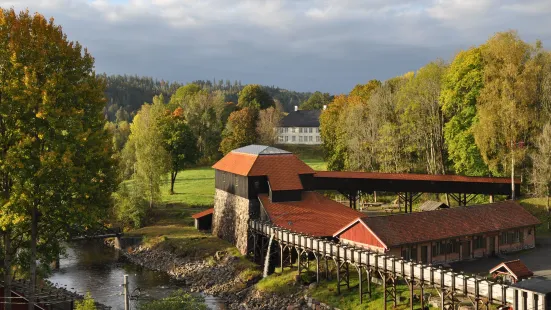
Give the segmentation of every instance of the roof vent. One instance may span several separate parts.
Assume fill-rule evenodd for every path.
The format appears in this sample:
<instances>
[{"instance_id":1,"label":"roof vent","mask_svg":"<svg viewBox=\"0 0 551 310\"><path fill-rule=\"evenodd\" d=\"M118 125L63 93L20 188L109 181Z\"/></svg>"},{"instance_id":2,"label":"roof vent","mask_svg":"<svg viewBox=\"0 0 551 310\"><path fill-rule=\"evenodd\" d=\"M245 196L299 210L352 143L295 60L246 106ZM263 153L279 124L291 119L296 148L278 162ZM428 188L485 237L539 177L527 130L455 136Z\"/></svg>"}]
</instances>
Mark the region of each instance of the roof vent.
<instances>
[{"instance_id":1,"label":"roof vent","mask_svg":"<svg viewBox=\"0 0 551 310\"><path fill-rule=\"evenodd\" d=\"M295 104L294 109L295 112L298 111L298 105L297 107Z\"/></svg>"}]
</instances>

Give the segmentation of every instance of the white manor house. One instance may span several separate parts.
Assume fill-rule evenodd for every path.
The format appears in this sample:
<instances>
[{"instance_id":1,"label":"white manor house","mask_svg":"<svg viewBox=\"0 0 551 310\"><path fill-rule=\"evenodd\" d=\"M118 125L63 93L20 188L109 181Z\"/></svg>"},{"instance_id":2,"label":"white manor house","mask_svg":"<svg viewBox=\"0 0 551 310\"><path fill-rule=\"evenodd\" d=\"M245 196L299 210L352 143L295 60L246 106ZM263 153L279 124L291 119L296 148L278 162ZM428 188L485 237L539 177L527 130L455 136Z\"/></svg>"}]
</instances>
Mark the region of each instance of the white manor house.
<instances>
[{"instance_id":1,"label":"white manor house","mask_svg":"<svg viewBox=\"0 0 551 310\"><path fill-rule=\"evenodd\" d=\"M321 145L320 126L319 118L322 110L298 110L298 106L295 106L295 110L283 118L280 125L277 129L278 136L277 141L278 144L291 144L314 145Z\"/></svg>"}]
</instances>

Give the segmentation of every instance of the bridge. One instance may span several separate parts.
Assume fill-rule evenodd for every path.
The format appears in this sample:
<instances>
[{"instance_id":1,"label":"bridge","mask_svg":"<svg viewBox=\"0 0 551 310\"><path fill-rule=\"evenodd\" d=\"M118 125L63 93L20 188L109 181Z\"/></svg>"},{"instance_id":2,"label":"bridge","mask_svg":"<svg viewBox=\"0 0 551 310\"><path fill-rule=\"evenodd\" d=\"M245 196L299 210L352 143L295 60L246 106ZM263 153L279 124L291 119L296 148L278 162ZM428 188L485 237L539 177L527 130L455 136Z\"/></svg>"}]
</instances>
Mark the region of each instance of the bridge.
<instances>
[{"instance_id":1,"label":"bridge","mask_svg":"<svg viewBox=\"0 0 551 310\"><path fill-rule=\"evenodd\" d=\"M374 276L382 280L385 310L389 304L396 306L398 301L396 287L398 281L403 281L409 286L410 300L410 309L414 308L414 291L419 290L422 297L425 289L435 289L439 293L441 309L454 309L459 302L459 297L470 299L476 310L490 309L490 305L498 305L503 308L511 307L515 310L547 310L550 306L545 294L502 284L435 267L401 259L391 256L359 248L342 245L326 239L322 239L286 230L258 220L249 220L249 236L252 247L250 254L255 260L266 263L272 267L276 264L282 267L293 265L293 257L295 261L299 275L308 271L310 259L316 260L316 281L320 282L320 263L324 262L326 266L333 265L337 279L337 291L339 295L343 286L350 290L350 267L354 268L359 277L358 294L362 303L364 296L371 296L371 283ZM279 261L274 261L274 253L279 254ZM419 299L422 310L424 306L424 298ZM326 268L326 279L330 276Z\"/></svg>"},{"instance_id":2,"label":"bridge","mask_svg":"<svg viewBox=\"0 0 551 310\"><path fill-rule=\"evenodd\" d=\"M424 193L440 193L447 194L460 205L465 206L478 195L490 195L490 202L493 202L494 195L505 195L510 196L514 185L515 191L519 196L521 183L520 179L514 179L513 183L511 178L493 177L474 177L454 175L436 175L400 173L356 172L340 171L317 171L312 175L305 175L300 178L307 190L336 190L348 198L350 202L350 207L356 208L356 201L361 193L371 193L375 191L394 192L398 194L405 207L405 212L412 212L413 203Z\"/></svg>"}]
</instances>

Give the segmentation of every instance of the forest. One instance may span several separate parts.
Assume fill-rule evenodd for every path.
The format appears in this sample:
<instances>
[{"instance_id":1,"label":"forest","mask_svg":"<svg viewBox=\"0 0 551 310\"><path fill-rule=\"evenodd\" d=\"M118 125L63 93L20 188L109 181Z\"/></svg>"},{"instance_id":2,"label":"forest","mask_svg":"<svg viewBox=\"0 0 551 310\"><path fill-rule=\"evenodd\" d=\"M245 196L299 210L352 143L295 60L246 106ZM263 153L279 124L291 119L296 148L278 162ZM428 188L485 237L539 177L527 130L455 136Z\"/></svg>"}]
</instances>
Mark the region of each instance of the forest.
<instances>
[{"instance_id":1,"label":"forest","mask_svg":"<svg viewBox=\"0 0 551 310\"><path fill-rule=\"evenodd\" d=\"M176 90L184 85L180 83L154 79L150 77L145 77L126 75L110 75L102 74L101 77L105 79L106 83L106 87L105 94L107 102L104 112L104 114L109 121L131 121L144 103L151 103L154 96L162 95L169 99L176 91ZM199 86L206 91L211 92L218 92L223 95L226 102L237 102L238 98L238 94L244 87L240 81L233 81L218 79L213 79L213 81L197 80L191 83ZM311 93L297 92L283 89L273 86L261 86L265 91L276 100L280 102L284 110L288 112L293 110L295 105L299 105L304 102L312 95Z\"/></svg>"}]
</instances>

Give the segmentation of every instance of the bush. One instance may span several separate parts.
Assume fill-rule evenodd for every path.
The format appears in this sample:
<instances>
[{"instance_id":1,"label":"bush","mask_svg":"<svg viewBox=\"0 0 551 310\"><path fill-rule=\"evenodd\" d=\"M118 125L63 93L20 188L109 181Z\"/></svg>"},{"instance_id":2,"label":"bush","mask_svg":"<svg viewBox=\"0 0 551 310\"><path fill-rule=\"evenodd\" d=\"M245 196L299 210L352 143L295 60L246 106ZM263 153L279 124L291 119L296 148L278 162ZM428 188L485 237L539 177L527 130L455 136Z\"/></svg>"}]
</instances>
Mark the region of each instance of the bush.
<instances>
[{"instance_id":1,"label":"bush","mask_svg":"<svg viewBox=\"0 0 551 310\"><path fill-rule=\"evenodd\" d=\"M182 290L179 290L172 293L169 297L144 304L140 306L140 310L204 310L208 309L204 302L204 298L198 296L194 296Z\"/></svg>"},{"instance_id":2,"label":"bush","mask_svg":"<svg viewBox=\"0 0 551 310\"><path fill-rule=\"evenodd\" d=\"M83 300L81 301L75 301L75 310L96 310L96 308L94 300L89 292L87 292Z\"/></svg>"},{"instance_id":3,"label":"bush","mask_svg":"<svg viewBox=\"0 0 551 310\"><path fill-rule=\"evenodd\" d=\"M134 186L130 186L125 183L121 183L118 190L113 194L115 205L115 213L117 220L127 227L140 228L145 224L144 221L146 217L148 208L148 203Z\"/></svg>"}]
</instances>

